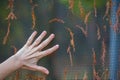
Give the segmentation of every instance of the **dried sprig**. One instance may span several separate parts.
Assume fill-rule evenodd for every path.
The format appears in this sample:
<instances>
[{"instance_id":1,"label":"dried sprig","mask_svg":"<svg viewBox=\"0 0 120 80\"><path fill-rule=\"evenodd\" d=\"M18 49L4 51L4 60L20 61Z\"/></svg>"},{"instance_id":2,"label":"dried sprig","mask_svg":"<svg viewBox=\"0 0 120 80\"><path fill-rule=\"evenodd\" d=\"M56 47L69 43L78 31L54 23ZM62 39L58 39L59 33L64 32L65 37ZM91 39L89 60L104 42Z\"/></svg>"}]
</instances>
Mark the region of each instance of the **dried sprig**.
<instances>
[{"instance_id":1,"label":"dried sprig","mask_svg":"<svg viewBox=\"0 0 120 80\"><path fill-rule=\"evenodd\" d=\"M73 66L73 60L71 51L71 47L69 46L68 45L67 52L69 55L70 61L70 65Z\"/></svg>"},{"instance_id":2,"label":"dried sprig","mask_svg":"<svg viewBox=\"0 0 120 80\"><path fill-rule=\"evenodd\" d=\"M97 9L96 4L96 0L94 0L94 14L96 18L97 16Z\"/></svg>"},{"instance_id":3,"label":"dried sprig","mask_svg":"<svg viewBox=\"0 0 120 80\"><path fill-rule=\"evenodd\" d=\"M85 9L83 7L81 2L79 0L78 7L80 11L80 17L83 18L85 17Z\"/></svg>"},{"instance_id":4,"label":"dried sprig","mask_svg":"<svg viewBox=\"0 0 120 80\"><path fill-rule=\"evenodd\" d=\"M96 71L95 66L93 66L93 80L103 80L101 78Z\"/></svg>"},{"instance_id":5,"label":"dried sprig","mask_svg":"<svg viewBox=\"0 0 120 80\"><path fill-rule=\"evenodd\" d=\"M17 18L13 12L12 10L7 17L6 20L13 20L17 19Z\"/></svg>"},{"instance_id":6,"label":"dried sprig","mask_svg":"<svg viewBox=\"0 0 120 80\"><path fill-rule=\"evenodd\" d=\"M91 13L91 11L89 11L86 15L84 21L84 22L87 27L89 17Z\"/></svg>"},{"instance_id":7,"label":"dried sprig","mask_svg":"<svg viewBox=\"0 0 120 80\"><path fill-rule=\"evenodd\" d=\"M74 0L68 0L69 2L69 9L73 11L74 5Z\"/></svg>"},{"instance_id":8,"label":"dried sprig","mask_svg":"<svg viewBox=\"0 0 120 80\"><path fill-rule=\"evenodd\" d=\"M88 80L88 76L87 72L85 72L82 80Z\"/></svg>"},{"instance_id":9,"label":"dried sprig","mask_svg":"<svg viewBox=\"0 0 120 80\"><path fill-rule=\"evenodd\" d=\"M106 48L105 40L103 38L102 45L102 54L101 58L103 67L104 67L105 63L106 51L107 53Z\"/></svg>"},{"instance_id":10,"label":"dried sprig","mask_svg":"<svg viewBox=\"0 0 120 80\"><path fill-rule=\"evenodd\" d=\"M27 80L32 80L30 79L35 80L45 80L47 79L43 76L41 76L41 77L30 74L27 74L26 77Z\"/></svg>"},{"instance_id":11,"label":"dried sprig","mask_svg":"<svg viewBox=\"0 0 120 80\"><path fill-rule=\"evenodd\" d=\"M14 0L8 0L8 7L6 8L13 9L14 5L13 2L14 4Z\"/></svg>"},{"instance_id":12,"label":"dried sprig","mask_svg":"<svg viewBox=\"0 0 120 80\"><path fill-rule=\"evenodd\" d=\"M48 23L58 22L64 24L65 23L64 20L58 18L54 18L50 20L49 21Z\"/></svg>"},{"instance_id":13,"label":"dried sprig","mask_svg":"<svg viewBox=\"0 0 120 80\"><path fill-rule=\"evenodd\" d=\"M86 38L88 35L87 28L84 29L84 28L79 25L76 25L76 27L80 29L85 36ZM86 27L87 27L87 26L86 25Z\"/></svg>"},{"instance_id":14,"label":"dried sprig","mask_svg":"<svg viewBox=\"0 0 120 80\"><path fill-rule=\"evenodd\" d=\"M8 24L7 32L3 40L3 44L7 44L5 43L7 42L10 31L10 27L11 23L9 21Z\"/></svg>"},{"instance_id":15,"label":"dried sprig","mask_svg":"<svg viewBox=\"0 0 120 80\"><path fill-rule=\"evenodd\" d=\"M98 25L97 26L97 39L100 40L101 36L100 29Z\"/></svg>"},{"instance_id":16,"label":"dried sprig","mask_svg":"<svg viewBox=\"0 0 120 80\"><path fill-rule=\"evenodd\" d=\"M67 76L68 70L67 68L64 68L64 80L67 80Z\"/></svg>"},{"instance_id":17,"label":"dried sprig","mask_svg":"<svg viewBox=\"0 0 120 80\"><path fill-rule=\"evenodd\" d=\"M17 49L14 45L10 46L13 48L14 52L15 55L17 51Z\"/></svg>"},{"instance_id":18,"label":"dried sprig","mask_svg":"<svg viewBox=\"0 0 120 80\"><path fill-rule=\"evenodd\" d=\"M75 43L74 38L74 34L70 28L67 28L67 29L69 32L71 38L70 41L70 45L71 45L74 52L75 52Z\"/></svg>"},{"instance_id":19,"label":"dried sprig","mask_svg":"<svg viewBox=\"0 0 120 80\"><path fill-rule=\"evenodd\" d=\"M109 70L107 69L106 68L102 74L101 78L104 80L109 80Z\"/></svg>"},{"instance_id":20,"label":"dried sprig","mask_svg":"<svg viewBox=\"0 0 120 80\"><path fill-rule=\"evenodd\" d=\"M17 70L15 76L14 80L19 80L20 76L20 72L18 71Z\"/></svg>"},{"instance_id":21,"label":"dried sprig","mask_svg":"<svg viewBox=\"0 0 120 80\"><path fill-rule=\"evenodd\" d=\"M96 65L96 61L97 63L96 58L96 54L94 48L92 48L93 58L93 65Z\"/></svg>"},{"instance_id":22,"label":"dried sprig","mask_svg":"<svg viewBox=\"0 0 120 80\"><path fill-rule=\"evenodd\" d=\"M10 9L10 11L6 19L8 21L8 25L7 32L3 40L3 44L7 44L6 43L8 39L8 37L10 33L11 20L13 20L17 19L17 18L14 13L13 10L14 4L13 6L14 0L8 0L9 4L8 2L8 9Z\"/></svg>"},{"instance_id":23,"label":"dried sprig","mask_svg":"<svg viewBox=\"0 0 120 80\"><path fill-rule=\"evenodd\" d=\"M36 25L36 18L35 11L34 10L37 5L38 7L38 5L33 3L33 0L30 0L30 3L32 7L31 6L31 10L32 22L32 29L34 29Z\"/></svg>"},{"instance_id":24,"label":"dried sprig","mask_svg":"<svg viewBox=\"0 0 120 80\"><path fill-rule=\"evenodd\" d=\"M111 8L112 4L111 0L108 0L106 4L106 9L105 13L103 17L103 19L108 16Z\"/></svg>"}]
</instances>

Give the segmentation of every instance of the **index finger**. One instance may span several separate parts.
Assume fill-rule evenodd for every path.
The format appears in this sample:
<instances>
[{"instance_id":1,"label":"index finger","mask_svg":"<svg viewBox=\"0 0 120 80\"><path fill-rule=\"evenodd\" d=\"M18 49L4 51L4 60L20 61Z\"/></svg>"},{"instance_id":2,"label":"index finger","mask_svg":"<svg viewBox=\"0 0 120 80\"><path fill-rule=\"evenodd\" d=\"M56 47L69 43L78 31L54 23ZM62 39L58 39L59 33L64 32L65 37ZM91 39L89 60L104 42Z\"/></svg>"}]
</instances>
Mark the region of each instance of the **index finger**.
<instances>
[{"instance_id":1,"label":"index finger","mask_svg":"<svg viewBox=\"0 0 120 80\"><path fill-rule=\"evenodd\" d=\"M30 46L33 41L33 40L37 33L37 31L34 31L28 39L25 45L26 46Z\"/></svg>"},{"instance_id":2,"label":"index finger","mask_svg":"<svg viewBox=\"0 0 120 80\"><path fill-rule=\"evenodd\" d=\"M35 55L39 58L39 59L46 56L51 54L56 51L59 47L58 43L57 45L54 46L46 50L41 52L38 54Z\"/></svg>"}]
</instances>

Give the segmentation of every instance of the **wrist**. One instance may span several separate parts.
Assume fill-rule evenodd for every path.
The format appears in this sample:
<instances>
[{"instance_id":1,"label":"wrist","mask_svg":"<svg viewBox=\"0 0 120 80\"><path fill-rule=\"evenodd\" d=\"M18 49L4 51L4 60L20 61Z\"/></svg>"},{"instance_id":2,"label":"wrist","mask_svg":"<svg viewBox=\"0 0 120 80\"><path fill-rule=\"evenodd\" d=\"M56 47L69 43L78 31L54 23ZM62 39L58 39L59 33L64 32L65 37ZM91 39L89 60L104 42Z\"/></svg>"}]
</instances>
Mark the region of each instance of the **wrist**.
<instances>
[{"instance_id":1,"label":"wrist","mask_svg":"<svg viewBox=\"0 0 120 80\"><path fill-rule=\"evenodd\" d=\"M22 67L22 63L20 59L19 60L19 56L15 55L14 55L11 57L15 67L18 69Z\"/></svg>"},{"instance_id":2,"label":"wrist","mask_svg":"<svg viewBox=\"0 0 120 80\"><path fill-rule=\"evenodd\" d=\"M6 60L2 63L0 65L0 80L2 80L3 79L11 73L15 71L21 67L21 63L18 61L16 56L14 55L12 56Z\"/></svg>"}]
</instances>

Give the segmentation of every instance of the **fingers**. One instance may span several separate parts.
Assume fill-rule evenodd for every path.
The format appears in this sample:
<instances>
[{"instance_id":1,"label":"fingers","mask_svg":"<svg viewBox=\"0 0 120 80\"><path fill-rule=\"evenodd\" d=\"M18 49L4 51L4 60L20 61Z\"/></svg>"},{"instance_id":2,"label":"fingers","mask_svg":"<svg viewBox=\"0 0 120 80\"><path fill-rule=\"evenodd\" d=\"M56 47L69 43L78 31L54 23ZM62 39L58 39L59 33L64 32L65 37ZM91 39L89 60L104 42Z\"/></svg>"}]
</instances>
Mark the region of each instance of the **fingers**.
<instances>
[{"instance_id":1,"label":"fingers","mask_svg":"<svg viewBox=\"0 0 120 80\"><path fill-rule=\"evenodd\" d=\"M53 47L41 52L36 52L36 53L31 55L31 56L28 57L31 58L38 58L39 59L53 53L54 52L59 48L59 45L57 45L53 46Z\"/></svg>"},{"instance_id":2,"label":"fingers","mask_svg":"<svg viewBox=\"0 0 120 80\"><path fill-rule=\"evenodd\" d=\"M48 55L49 55L54 52L59 48L59 45L57 45L53 46L53 47L41 52L37 55L39 58L39 59Z\"/></svg>"},{"instance_id":3,"label":"fingers","mask_svg":"<svg viewBox=\"0 0 120 80\"><path fill-rule=\"evenodd\" d=\"M59 45L56 45L46 50L41 52L37 52L29 56L28 59L35 58L39 59L53 53L54 52L59 48Z\"/></svg>"},{"instance_id":4,"label":"fingers","mask_svg":"<svg viewBox=\"0 0 120 80\"><path fill-rule=\"evenodd\" d=\"M33 41L34 38L37 33L37 31L34 31L29 38L26 43L25 46L30 46Z\"/></svg>"},{"instance_id":5,"label":"fingers","mask_svg":"<svg viewBox=\"0 0 120 80\"><path fill-rule=\"evenodd\" d=\"M30 70L37 71L39 71L43 73L48 75L49 73L49 71L44 67L36 65L31 65L33 66L29 66Z\"/></svg>"},{"instance_id":6,"label":"fingers","mask_svg":"<svg viewBox=\"0 0 120 80\"><path fill-rule=\"evenodd\" d=\"M46 31L43 31L40 35L33 43L31 46L32 48L38 45L45 36L47 33Z\"/></svg>"},{"instance_id":7,"label":"fingers","mask_svg":"<svg viewBox=\"0 0 120 80\"><path fill-rule=\"evenodd\" d=\"M44 67L35 65L35 66L32 67L37 70L38 71L39 71L48 75L49 73L49 71Z\"/></svg>"},{"instance_id":8,"label":"fingers","mask_svg":"<svg viewBox=\"0 0 120 80\"><path fill-rule=\"evenodd\" d=\"M48 38L41 43L36 49L39 50L41 50L45 47L52 41L55 36L54 34L51 34Z\"/></svg>"},{"instance_id":9,"label":"fingers","mask_svg":"<svg viewBox=\"0 0 120 80\"><path fill-rule=\"evenodd\" d=\"M33 53L39 52L38 51L40 51L45 47L52 41L55 36L54 34L51 34L47 39L43 41L41 44L39 44L41 41L45 36L48 33L45 31L42 32L41 35L34 41L32 45L32 42L36 34L37 34L36 31L32 33L32 34L28 40L26 44L26 46L29 46L30 49L31 49L31 51L29 51L29 54L27 54L27 56L33 55ZM59 47L58 45L56 47L54 46L54 48L51 48L50 50L53 50L54 53L54 49L56 49L57 47ZM39 44L39 45L38 44ZM35 46L36 46L36 47ZM49 49L48 49L49 50Z\"/></svg>"}]
</instances>

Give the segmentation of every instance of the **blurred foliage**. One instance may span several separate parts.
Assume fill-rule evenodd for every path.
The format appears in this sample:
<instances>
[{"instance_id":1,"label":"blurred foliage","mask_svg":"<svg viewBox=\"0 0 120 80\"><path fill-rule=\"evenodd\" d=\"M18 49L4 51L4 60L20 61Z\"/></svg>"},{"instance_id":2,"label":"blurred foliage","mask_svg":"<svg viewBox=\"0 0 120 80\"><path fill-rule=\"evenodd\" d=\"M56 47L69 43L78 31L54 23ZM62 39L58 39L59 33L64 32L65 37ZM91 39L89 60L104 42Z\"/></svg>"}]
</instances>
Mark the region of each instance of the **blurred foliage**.
<instances>
[{"instance_id":1,"label":"blurred foliage","mask_svg":"<svg viewBox=\"0 0 120 80\"><path fill-rule=\"evenodd\" d=\"M96 72L97 70L100 75L105 71L103 70L108 67L108 58L109 54L106 54L106 58L105 67L104 69L103 67L101 64L101 60L100 58L102 50L102 42L103 38L107 41L105 41L107 48L107 52L105 53L108 53L109 45L109 19L111 19L107 17L110 15L106 16L105 20L103 20L103 17L105 13L106 5L106 1L109 1L107 0L74 0L74 5L72 10L68 8L70 7L69 0L33 0L33 2L37 5L34 10L36 18L36 24L35 29L32 29L32 21L31 10L32 6L29 1L30 0L14 0L14 12L17 17L17 19L11 21L10 33L8 39L6 46L2 44L3 39L7 31L8 24L6 18L10 12L7 8L8 4L8 0L1 0L0 5L0 26L1 24L0 31L0 51L2 52L0 55L1 61L3 61L10 56L14 54L14 52L13 48L11 48L12 45L16 47L18 49L22 47L29 36L34 30L37 30L39 34L40 33L44 30L45 30L49 33L55 33L56 37L49 47L57 43L61 46L57 53L53 55L48 58L43 58L38 64L42 65L49 69L50 70L50 74L47 78L49 79L47 80L63 80L64 76L64 70L67 66L68 70L68 73L66 73L67 79L73 79L76 73L78 73L78 78L82 78L85 72L88 72L88 77L92 80L93 77L92 70L93 69L91 65L93 60L91 48L95 48L97 62L96 67ZM73 53L71 48L71 53L73 57L73 60L74 66L70 66L69 56L67 52L68 45L71 45L71 37L70 33L73 33L76 51L74 52ZM28 74L36 75L40 76L41 75L39 72L35 72L23 70L19 70L20 74L20 76L19 80L24 80ZM80 15L79 2L81 2L81 5L84 10L84 16L81 17ZM82 29L86 29L84 28L88 26L88 37L85 37L83 32ZM10 75L7 80L13 80L16 75L16 71L15 73ZM94 6L94 1L96 1L97 15L97 17L94 16L94 11L95 13ZM85 24L85 16L90 12L91 12L90 16L88 16L88 18ZM98 33L102 36L99 40L97 39ZM71 29L71 32L68 31L67 28ZM79 28L75 26L78 24ZM32 80L36 80L34 79L29 79ZM63 21L63 23L60 22ZM87 22L87 26L86 25Z\"/></svg>"},{"instance_id":2,"label":"blurred foliage","mask_svg":"<svg viewBox=\"0 0 120 80\"><path fill-rule=\"evenodd\" d=\"M8 1L6 0L1 0L0 5L0 19L1 17L4 21L5 20L7 13L8 15L9 10L7 10Z\"/></svg>"},{"instance_id":3,"label":"blurred foliage","mask_svg":"<svg viewBox=\"0 0 120 80\"><path fill-rule=\"evenodd\" d=\"M107 0L73 0L74 1L74 8L73 8L73 12L74 14L79 15L80 12L80 10L78 6L80 1L81 4L84 10L85 10L85 13L88 13L88 11L93 10L94 9L94 1L96 1L96 6L97 8L102 8L105 5ZM66 7L69 7L69 2L70 0L59 0L59 1L61 4L64 4ZM72 1L72 0L71 0Z\"/></svg>"}]
</instances>

